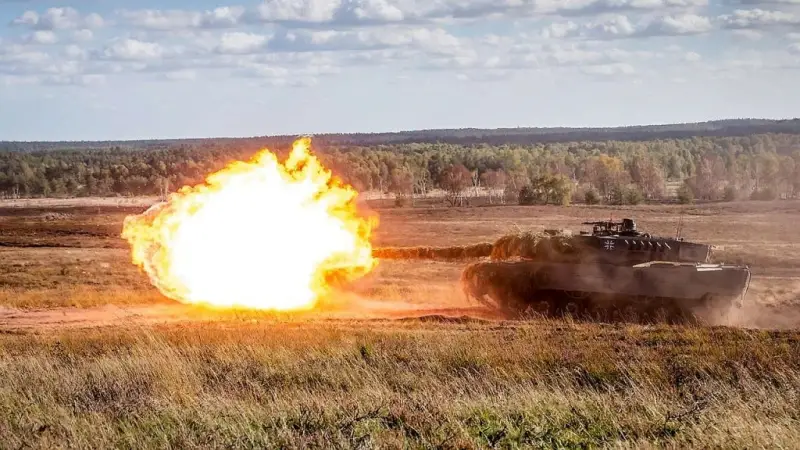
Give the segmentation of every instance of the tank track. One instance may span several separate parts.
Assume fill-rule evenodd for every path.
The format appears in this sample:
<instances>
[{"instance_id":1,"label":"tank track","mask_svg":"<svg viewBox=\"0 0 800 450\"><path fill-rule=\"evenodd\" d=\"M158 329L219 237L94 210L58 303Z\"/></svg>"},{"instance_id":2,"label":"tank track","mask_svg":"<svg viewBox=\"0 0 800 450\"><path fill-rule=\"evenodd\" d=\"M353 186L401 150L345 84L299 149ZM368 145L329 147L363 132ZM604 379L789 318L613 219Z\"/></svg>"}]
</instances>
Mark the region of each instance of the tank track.
<instances>
[{"instance_id":1,"label":"tank track","mask_svg":"<svg viewBox=\"0 0 800 450\"><path fill-rule=\"evenodd\" d=\"M682 324L708 322L712 313L717 314L731 307L736 300L719 298L704 298L701 303L683 299L603 294L537 289L537 281L523 265L507 262L491 262L471 264L462 272L461 285L465 296L499 312L507 318L543 317L554 318L572 317L577 320L612 322L656 323Z\"/></svg>"}]
</instances>

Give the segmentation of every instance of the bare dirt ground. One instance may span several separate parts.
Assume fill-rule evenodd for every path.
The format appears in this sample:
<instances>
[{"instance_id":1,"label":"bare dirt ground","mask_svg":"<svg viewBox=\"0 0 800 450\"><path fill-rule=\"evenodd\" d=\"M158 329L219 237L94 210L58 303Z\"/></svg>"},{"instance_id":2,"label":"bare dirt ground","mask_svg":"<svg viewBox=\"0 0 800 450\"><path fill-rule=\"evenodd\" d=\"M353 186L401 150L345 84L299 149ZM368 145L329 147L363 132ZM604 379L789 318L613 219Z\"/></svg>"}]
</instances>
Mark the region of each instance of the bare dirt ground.
<instances>
[{"instance_id":1,"label":"bare dirt ground","mask_svg":"<svg viewBox=\"0 0 800 450\"><path fill-rule=\"evenodd\" d=\"M502 319L496 312L483 306L467 306L449 307L433 304L410 304L406 302L371 300L343 293L334 305L321 307L311 312L295 312L290 314L264 313L248 310L216 310L193 305L171 304L118 306L113 304L84 308L66 307L43 309L25 309L0 307L0 329L9 332L50 331L59 329L113 327L117 329L124 328L137 328L145 326L227 321L232 322L242 321L250 323L267 322L292 322L308 324L336 321L374 321L406 319L439 320L443 321L475 319L480 320L497 320Z\"/></svg>"},{"instance_id":2,"label":"bare dirt ground","mask_svg":"<svg viewBox=\"0 0 800 450\"><path fill-rule=\"evenodd\" d=\"M132 204L118 205L91 199L54 206L48 201L0 206L0 308L0 326L4 329L66 326L71 327L210 320L219 312L202 312L162 297L129 261L127 245L119 236L125 215L140 212L151 199L128 200ZM581 221L628 217L636 218L640 229L663 235L675 235L682 222L682 237L717 245L715 253L720 260L750 264L755 275L749 295L749 304L721 324L748 327L794 328L800 326L800 236L795 225L800 219L800 201L777 202L749 202L692 206L588 207L528 207L506 206L467 208L434 208L376 209L381 222L375 236L375 246L460 245L492 240L515 228L539 230L549 228L585 229ZM383 261L375 272L353 286L353 291L328 303L333 306L314 313L315 317L376 319L436 315L452 317L469 316L492 318L492 313L464 301L457 282L463 264L431 261Z\"/></svg>"}]
</instances>

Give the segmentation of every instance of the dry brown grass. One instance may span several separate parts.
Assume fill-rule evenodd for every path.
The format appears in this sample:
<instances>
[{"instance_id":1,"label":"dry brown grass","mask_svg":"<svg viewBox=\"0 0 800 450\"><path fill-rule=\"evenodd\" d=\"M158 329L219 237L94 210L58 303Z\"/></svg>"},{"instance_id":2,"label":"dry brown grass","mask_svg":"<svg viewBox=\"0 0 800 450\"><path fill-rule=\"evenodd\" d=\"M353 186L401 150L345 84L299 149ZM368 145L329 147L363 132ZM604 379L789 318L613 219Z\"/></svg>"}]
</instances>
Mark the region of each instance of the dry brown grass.
<instances>
[{"instance_id":1,"label":"dry brown grass","mask_svg":"<svg viewBox=\"0 0 800 450\"><path fill-rule=\"evenodd\" d=\"M121 319L95 322L96 305L147 305L154 310L171 304L156 292L132 264L118 233L126 210L86 208L0 210L0 307L23 308L0 317L0 448L49 447L286 447L483 448L552 447L791 448L800 440L800 333L793 331L576 323L569 321L506 322L459 317L470 312L459 297L457 283L462 263L439 261L382 261L375 272L352 287L351 311L371 319L344 319L345 315L292 316L253 312L203 313L188 309L173 308L169 321ZM631 209L530 207L384 210L376 237L377 246L459 246L492 241L514 229L580 228L580 221L634 216L641 229L658 234L674 234L680 208L686 210L684 236L722 246L722 256L751 264L757 275L752 288L759 302L788 305L800 303L796 268L800 266L797 201L684 207L639 207ZM48 327L38 325L35 314L49 315ZM15 317L32 318L23 327Z\"/></svg>"},{"instance_id":2,"label":"dry brown grass","mask_svg":"<svg viewBox=\"0 0 800 450\"><path fill-rule=\"evenodd\" d=\"M231 447L460 447L594 447L599 446L701 448L793 447L799 437L800 336L796 333L657 327L578 325L561 322L506 323L458 322L305 322L264 320L259 323L229 321L193 326L66 332L41 335L8 335L0 337L0 431L6 447Z\"/></svg>"}]
</instances>

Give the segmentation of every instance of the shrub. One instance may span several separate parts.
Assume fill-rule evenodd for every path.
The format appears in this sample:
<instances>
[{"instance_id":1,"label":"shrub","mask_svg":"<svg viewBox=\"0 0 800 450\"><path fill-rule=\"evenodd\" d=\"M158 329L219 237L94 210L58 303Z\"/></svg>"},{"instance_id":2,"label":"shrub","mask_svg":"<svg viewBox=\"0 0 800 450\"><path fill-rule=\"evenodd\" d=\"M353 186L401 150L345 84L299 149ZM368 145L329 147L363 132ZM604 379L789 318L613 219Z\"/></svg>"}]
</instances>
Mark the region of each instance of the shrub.
<instances>
[{"instance_id":1,"label":"shrub","mask_svg":"<svg viewBox=\"0 0 800 450\"><path fill-rule=\"evenodd\" d=\"M601 200L599 193L595 189L591 188L585 192L584 196L584 200L586 204L591 205L599 204Z\"/></svg>"},{"instance_id":2,"label":"shrub","mask_svg":"<svg viewBox=\"0 0 800 450\"><path fill-rule=\"evenodd\" d=\"M677 194L677 198L680 203L685 204L689 204L694 203L695 198L694 193L690 186L684 184L678 189Z\"/></svg>"},{"instance_id":3,"label":"shrub","mask_svg":"<svg viewBox=\"0 0 800 450\"><path fill-rule=\"evenodd\" d=\"M750 196L751 200L759 200L764 201L773 200L777 199L778 195L776 190L772 188L766 188L753 191Z\"/></svg>"},{"instance_id":4,"label":"shrub","mask_svg":"<svg viewBox=\"0 0 800 450\"><path fill-rule=\"evenodd\" d=\"M394 203L396 207L407 207L412 205L412 197L403 195L397 195L396 194Z\"/></svg>"},{"instance_id":5,"label":"shrub","mask_svg":"<svg viewBox=\"0 0 800 450\"><path fill-rule=\"evenodd\" d=\"M519 193L518 200L520 205L534 205L537 201L537 194L531 185L529 185L522 188Z\"/></svg>"},{"instance_id":6,"label":"shrub","mask_svg":"<svg viewBox=\"0 0 800 450\"><path fill-rule=\"evenodd\" d=\"M726 187L725 188L723 192L723 200L726 201L732 201L736 200L737 196L737 192L735 187L730 185Z\"/></svg>"},{"instance_id":7,"label":"shrub","mask_svg":"<svg viewBox=\"0 0 800 450\"><path fill-rule=\"evenodd\" d=\"M634 205L641 204L644 200L644 195L638 187L634 185L625 188L624 196L624 200L625 204Z\"/></svg>"},{"instance_id":8,"label":"shrub","mask_svg":"<svg viewBox=\"0 0 800 450\"><path fill-rule=\"evenodd\" d=\"M562 175L544 175L534 179L531 183L520 190L519 197L519 203L523 205L542 204L569 205L571 201L573 187L570 180L566 177Z\"/></svg>"}]
</instances>

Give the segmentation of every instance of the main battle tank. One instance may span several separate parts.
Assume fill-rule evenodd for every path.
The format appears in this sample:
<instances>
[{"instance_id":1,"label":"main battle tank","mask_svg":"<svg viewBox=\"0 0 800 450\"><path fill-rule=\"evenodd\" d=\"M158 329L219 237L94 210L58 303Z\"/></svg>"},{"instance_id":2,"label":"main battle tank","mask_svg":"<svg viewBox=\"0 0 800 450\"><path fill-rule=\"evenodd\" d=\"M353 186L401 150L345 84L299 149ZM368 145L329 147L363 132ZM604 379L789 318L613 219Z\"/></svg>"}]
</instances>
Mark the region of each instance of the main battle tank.
<instances>
[{"instance_id":1,"label":"main battle tank","mask_svg":"<svg viewBox=\"0 0 800 450\"><path fill-rule=\"evenodd\" d=\"M535 311L548 316L560 316L568 313L576 317L618 320L662 320L673 322L698 319L702 321L710 320L716 315L725 314L729 308L742 306L751 278L750 269L745 266L710 263L711 246L675 238L659 237L640 232L632 219L583 223L592 226L592 231L573 235L553 230L535 243L535 251L511 252L523 256L507 261L507 255L493 253L492 260L469 265L463 272L461 281L466 295L511 315Z\"/></svg>"}]
</instances>

